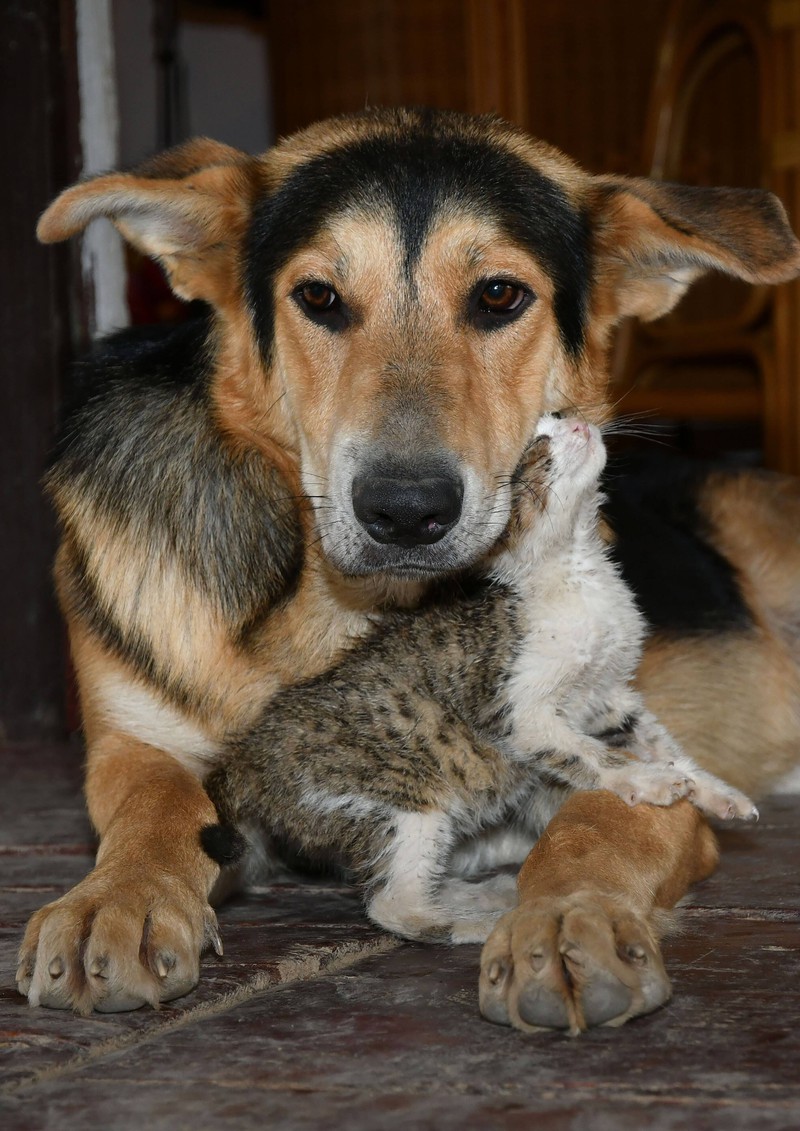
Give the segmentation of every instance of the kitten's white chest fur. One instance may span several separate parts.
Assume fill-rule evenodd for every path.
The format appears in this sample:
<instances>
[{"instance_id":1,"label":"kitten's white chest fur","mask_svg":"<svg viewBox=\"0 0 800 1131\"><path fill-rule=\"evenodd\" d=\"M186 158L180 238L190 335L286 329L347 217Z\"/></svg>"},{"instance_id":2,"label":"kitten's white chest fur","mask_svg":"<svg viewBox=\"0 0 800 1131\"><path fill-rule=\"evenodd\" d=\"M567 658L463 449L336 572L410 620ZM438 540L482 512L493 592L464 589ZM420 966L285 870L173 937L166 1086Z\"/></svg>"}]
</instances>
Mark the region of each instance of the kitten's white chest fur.
<instances>
[{"instance_id":1,"label":"kitten's white chest fur","mask_svg":"<svg viewBox=\"0 0 800 1131\"><path fill-rule=\"evenodd\" d=\"M533 740L543 707L547 704L583 732L606 708L609 698L637 667L643 635L642 620L627 589L596 534L542 562L536 576L517 577L523 643L513 665L506 693L512 706L514 731L528 742Z\"/></svg>"},{"instance_id":2,"label":"kitten's white chest fur","mask_svg":"<svg viewBox=\"0 0 800 1131\"><path fill-rule=\"evenodd\" d=\"M644 633L642 619L599 534L598 511L601 499L597 480L606 458L598 431L576 421L544 417L539 432L549 440L549 466L544 513L536 517L496 565L494 575L518 594L521 642L506 688L515 739L527 753L548 740L543 718L553 713L584 732L606 711L609 699L637 667Z\"/></svg>"}]
</instances>

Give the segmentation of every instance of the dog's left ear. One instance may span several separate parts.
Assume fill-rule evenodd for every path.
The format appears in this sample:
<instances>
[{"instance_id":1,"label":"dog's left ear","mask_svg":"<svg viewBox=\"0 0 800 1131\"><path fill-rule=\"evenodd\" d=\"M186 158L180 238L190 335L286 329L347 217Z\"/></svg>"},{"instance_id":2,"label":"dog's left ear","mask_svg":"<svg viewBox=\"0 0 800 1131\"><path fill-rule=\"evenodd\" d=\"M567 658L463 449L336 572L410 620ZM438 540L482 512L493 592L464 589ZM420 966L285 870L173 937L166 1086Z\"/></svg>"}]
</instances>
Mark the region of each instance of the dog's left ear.
<instances>
[{"instance_id":1,"label":"dog's left ear","mask_svg":"<svg viewBox=\"0 0 800 1131\"><path fill-rule=\"evenodd\" d=\"M607 176L593 178L593 208L596 258L599 285L614 296L616 317L635 315L648 322L670 311L697 277L715 269L753 283L779 283L800 275L800 244L792 232L783 205L773 193L756 189L690 187L636 178Z\"/></svg>"}]
</instances>

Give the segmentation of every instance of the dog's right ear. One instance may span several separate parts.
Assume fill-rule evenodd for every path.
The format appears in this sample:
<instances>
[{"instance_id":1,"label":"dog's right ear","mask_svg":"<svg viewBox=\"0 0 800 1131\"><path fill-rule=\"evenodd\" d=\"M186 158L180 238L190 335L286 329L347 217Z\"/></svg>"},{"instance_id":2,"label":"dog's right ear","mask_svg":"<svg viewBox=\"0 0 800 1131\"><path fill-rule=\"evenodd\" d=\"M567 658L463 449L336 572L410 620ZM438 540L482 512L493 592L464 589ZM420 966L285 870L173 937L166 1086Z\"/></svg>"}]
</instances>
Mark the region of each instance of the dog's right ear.
<instances>
[{"instance_id":1,"label":"dog's right ear","mask_svg":"<svg viewBox=\"0 0 800 1131\"><path fill-rule=\"evenodd\" d=\"M631 314L649 322L672 309L695 279L714 269L752 283L778 283L800 276L800 244L792 232L783 205L772 193L757 189L693 187L619 176L593 177L595 249L598 274L615 307L615 319Z\"/></svg>"},{"instance_id":2,"label":"dog's right ear","mask_svg":"<svg viewBox=\"0 0 800 1131\"><path fill-rule=\"evenodd\" d=\"M132 172L101 175L65 190L41 216L37 229L38 238L45 243L61 241L83 230L94 218L107 217L130 243L163 265L174 293L185 300L202 299L216 306L224 305L238 285L238 253L259 184L256 158L202 137L155 157Z\"/></svg>"}]
</instances>

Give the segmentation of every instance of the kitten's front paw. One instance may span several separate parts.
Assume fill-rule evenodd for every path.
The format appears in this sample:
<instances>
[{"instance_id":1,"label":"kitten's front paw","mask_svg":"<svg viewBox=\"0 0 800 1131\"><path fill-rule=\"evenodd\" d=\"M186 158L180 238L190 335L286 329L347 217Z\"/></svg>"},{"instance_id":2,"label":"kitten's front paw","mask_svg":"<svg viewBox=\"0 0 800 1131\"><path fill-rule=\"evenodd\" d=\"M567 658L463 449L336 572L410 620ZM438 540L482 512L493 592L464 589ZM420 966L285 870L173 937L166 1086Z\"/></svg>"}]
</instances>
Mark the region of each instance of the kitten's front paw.
<instances>
[{"instance_id":1,"label":"kitten's front paw","mask_svg":"<svg viewBox=\"0 0 800 1131\"><path fill-rule=\"evenodd\" d=\"M687 796L692 803L704 813L722 820L740 819L753 822L758 820L759 811L750 798L712 775L699 771L693 777L693 782Z\"/></svg>"},{"instance_id":2,"label":"kitten's front paw","mask_svg":"<svg viewBox=\"0 0 800 1131\"><path fill-rule=\"evenodd\" d=\"M673 766L653 763L645 764L633 762L622 768L603 773L598 788L605 789L615 793L631 806L643 803L648 803L661 806L668 806L682 798L691 796L691 792L695 785L694 780L684 771Z\"/></svg>"}]
</instances>

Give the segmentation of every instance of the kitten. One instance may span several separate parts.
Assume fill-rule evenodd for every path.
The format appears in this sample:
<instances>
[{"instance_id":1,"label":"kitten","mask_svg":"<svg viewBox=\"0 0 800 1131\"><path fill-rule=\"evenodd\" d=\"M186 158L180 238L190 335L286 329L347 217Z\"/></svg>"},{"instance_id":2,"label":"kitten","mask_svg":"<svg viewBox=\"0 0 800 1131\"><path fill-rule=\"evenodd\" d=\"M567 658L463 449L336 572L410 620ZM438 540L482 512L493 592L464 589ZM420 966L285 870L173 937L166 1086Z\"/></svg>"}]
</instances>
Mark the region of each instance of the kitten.
<instances>
[{"instance_id":1,"label":"kitten","mask_svg":"<svg viewBox=\"0 0 800 1131\"><path fill-rule=\"evenodd\" d=\"M540 421L527 456L515 477L514 516L485 577L454 579L419 610L392 612L331 671L276 695L254 726L232 739L205 784L224 821L257 824L282 845L309 857L336 861L365 887L368 915L381 926L410 938L481 942L514 897L507 875L473 883L462 872L521 858L570 789L610 789L630 803L669 804L683 796L720 818L757 817L752 801L694 765L644 705L631 683L640 657L645 624L601 537L599 477L606 460L600 431L576 419L547 415Z\"/></svg>"}]
</instances>

